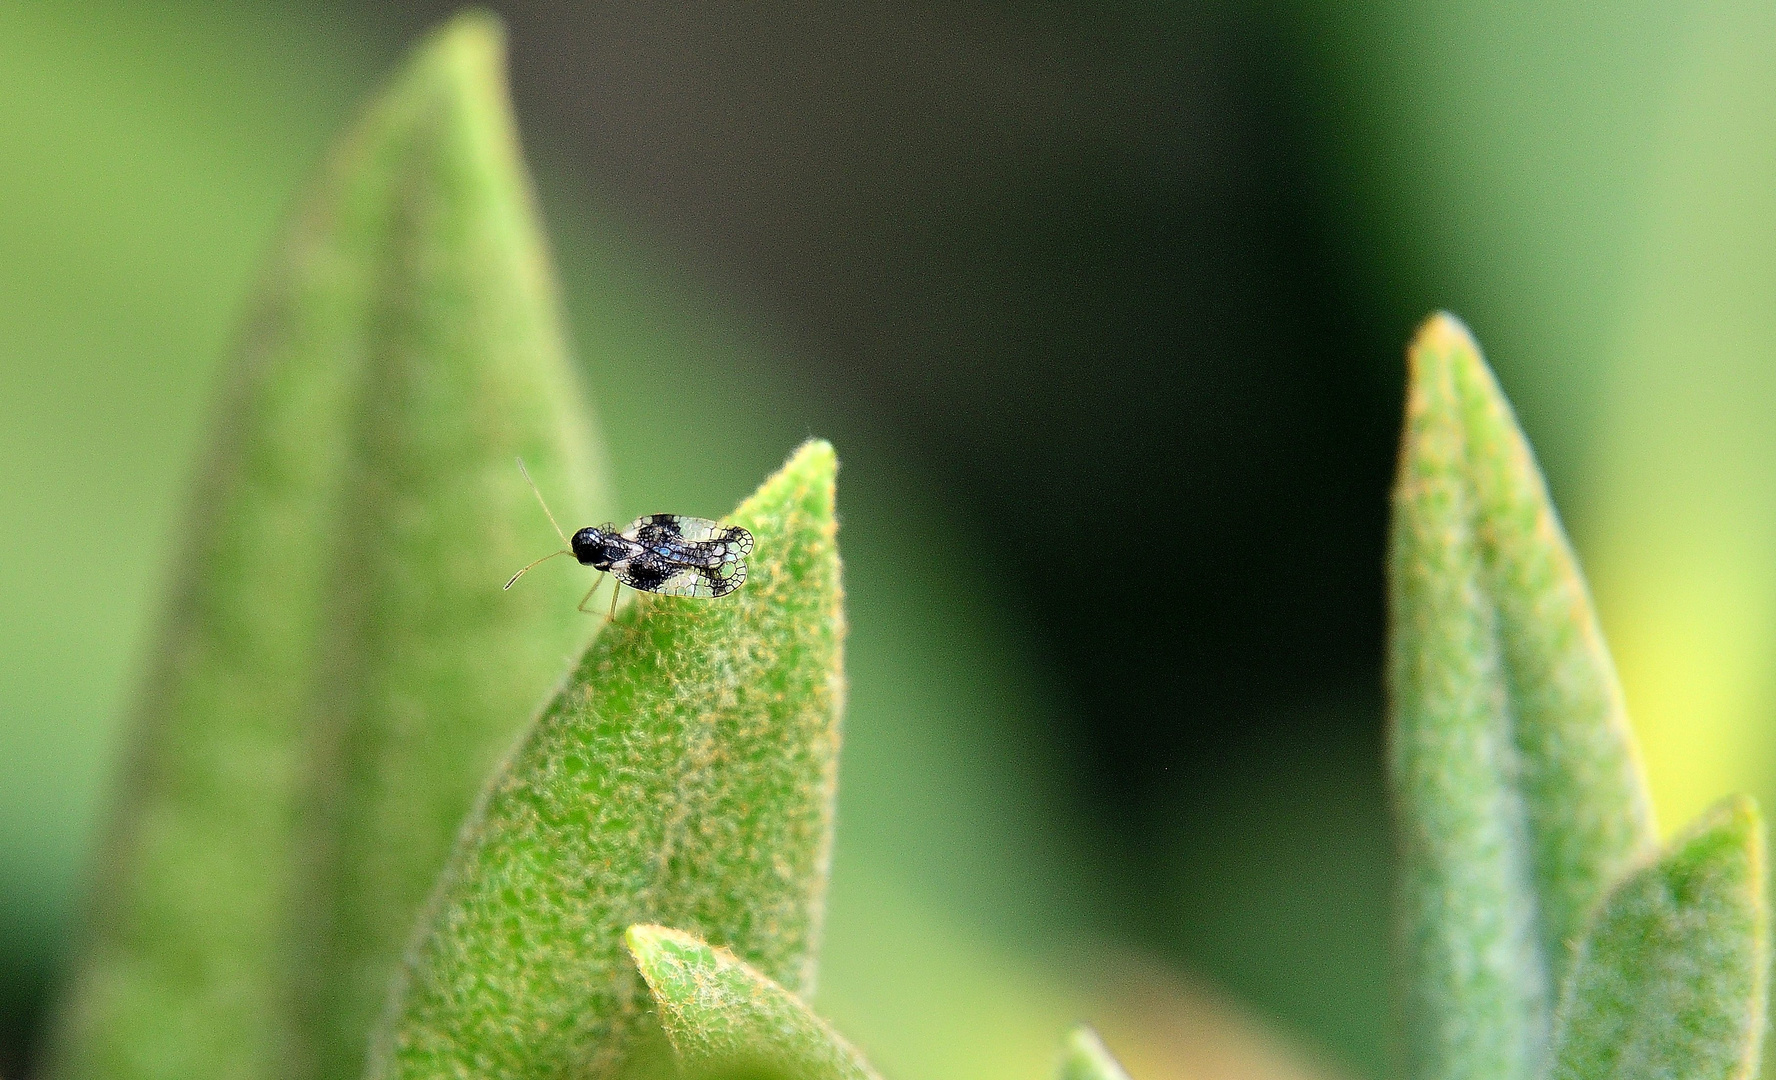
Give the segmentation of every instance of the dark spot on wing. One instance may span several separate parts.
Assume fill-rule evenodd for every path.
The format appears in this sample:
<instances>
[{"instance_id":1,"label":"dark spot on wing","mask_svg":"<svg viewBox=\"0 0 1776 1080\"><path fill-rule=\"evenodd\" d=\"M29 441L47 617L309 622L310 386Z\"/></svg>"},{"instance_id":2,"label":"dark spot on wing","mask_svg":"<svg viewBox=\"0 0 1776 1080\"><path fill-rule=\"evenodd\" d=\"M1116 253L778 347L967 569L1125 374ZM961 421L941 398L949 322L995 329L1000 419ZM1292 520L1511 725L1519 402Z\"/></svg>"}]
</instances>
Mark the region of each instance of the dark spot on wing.
<instances>
[{"instance_id":1,"label":"dark spot on wing","mask_svg":"<svg viewBox=\"0 0 1776 1080\"><path fill-rule=\"evenodd\" d=\"M708 568L700 570L701 577L710 597L719 597L727 595L741 586L746 581L746 566L743 561L731 566L725 573L719 568Z\"/></svg>"},{"instance_id":2,"label":"dark spot on wing","mask_svg":"<svg viewBox=\"0 0 1776 1080\"><path fill-rule=\"evenodd\" d=\"M633 588L643 591L654 592L670 577L677 573L680 568L650 555L643 555L631 560L625 565L613 571L621 582Z\"/></svg>"}]
</instances>

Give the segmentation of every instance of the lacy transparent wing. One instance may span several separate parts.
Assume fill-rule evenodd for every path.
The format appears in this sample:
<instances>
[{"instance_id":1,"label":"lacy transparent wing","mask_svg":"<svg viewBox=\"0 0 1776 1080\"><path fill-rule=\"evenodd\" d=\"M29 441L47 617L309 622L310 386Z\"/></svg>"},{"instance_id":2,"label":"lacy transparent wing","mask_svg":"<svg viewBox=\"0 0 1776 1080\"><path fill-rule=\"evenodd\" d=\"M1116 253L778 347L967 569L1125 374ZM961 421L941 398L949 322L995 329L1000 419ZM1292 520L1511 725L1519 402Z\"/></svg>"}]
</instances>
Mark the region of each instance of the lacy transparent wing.
<instances>
[{"instance_id":1,"label":"lacy transparent wing","mask_svg":"<svg viewBox=\"0 0 1776 1080\"><path fill-rule=\"evenodd\" d=\"M624 538L653 547L662 546L684 548L690 545L721 543L729 544L729 553L743 556L752 552L753 538L749 531L740 526L723 526L712 520L681 515L659 514L638 518L622 531Z\"/></svg>"},{"instance_id":2,"label":"lacy transparent wing","mask_svg":"<svg viewBox=\"0 0 1776 1080\"><path fill-rule=\"evenodd\" d=\"M621 532L624 537L644 543L677 537L692 542L706 540L722 532L722 528L717 522L702 518L671 514L657 514L639 517Z\"/></svg>"},{"instance_id":3,"label":"lacy transparent wing","mask_svg":"<svg viewBox=\"0 0 1776 1080\"><path fill-rule=\"evenodd\" d=\"M704 599L723 597L741 586L746 578L746 567L742 561L712 567L702 566L669 566L657 559L649 560L644 557L614 566L612 572L620 582L637 590L663 595Z\"/></svg>"},{"instance_id":4,"label":"lacy transparent wing","mask_svg":"<svg viewBox=\"0 0 1776 1080\"><path fill-rule=\"evenodd\" d=\"M707 598L723 597L738 588L746 579L745 557L753 548L753 536L740 526L723 526L711 520L681 515L657 514L636 519L620 534L639 549L633 556L611 567L620 582L635 589L662 595Z\"/></svg>"},{"instance_id":5,"label":"lacy transparent wing","mask_svg":"<svg viewBox=\"0 0 1776 1080\"><path fill-rule=\"evenodd\" d=\"M719 576L727 576L729 564L737 563L752 551L753 536L740 526L722 526L707 519L685 517L680 515L652 515L633 522L621 535L648 553L670 563L721 569Z\"/></svg>"}]
</instances>

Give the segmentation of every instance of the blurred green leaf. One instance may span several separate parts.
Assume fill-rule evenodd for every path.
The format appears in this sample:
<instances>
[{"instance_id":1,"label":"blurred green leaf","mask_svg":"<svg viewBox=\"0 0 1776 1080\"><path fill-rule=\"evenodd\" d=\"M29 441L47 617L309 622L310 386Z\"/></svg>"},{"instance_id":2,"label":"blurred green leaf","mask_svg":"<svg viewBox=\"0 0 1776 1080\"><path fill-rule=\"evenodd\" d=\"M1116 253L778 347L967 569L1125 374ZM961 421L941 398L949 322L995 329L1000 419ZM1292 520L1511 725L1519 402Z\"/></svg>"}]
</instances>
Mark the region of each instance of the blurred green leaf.
<instances>
[{"instance_id":1,"label":"blurred green leaf","mask_svg":"<svg viewBox=\"0 0 1776 1080\"><path fill-rule=\"evenodd\" d=\"M1635 872L1610 892L1576 949L1572 976L1565 988L1555 1027L1554 1080L1653 1080L1680 1076L1690 1080L1725 1080L1755 1076L1764 1027L1769 958L1769 930L1764 894L1764 828L1753 801L1738 796L1715 808L1677 839L1657 861Z\"/></svg>"},{"instance_id":2,"label":"blurred green leaf","mask_svg":"<svg viewBox=\"0 0 1776 1080\"><path fill-rule=\"evenodd\" d=\"M624 935L632 957L653 996L660 1022L687 1074L695 1076L758 1075L794 1080L875 1080L876 1074L852 1047L795 995L723 948L713 948L690 934L660 926L636 925Z\"/></svg>"},{"instance_id":3,"label":"blurred green leaf","mask_svg":"<svg viewBox=\"0 0 1776 1080\"><path fill-rule=\"evenodd\" d=\"M510 461L522 452L545 485L584 507L599 488L583 401L566 359L555 297L506 110L499 29L483 18L461 18L430 40L334 150L274 259L240 343L235 379L201 488L184 574L145 703L128 787L117 807L88 937L52 1048L52 1077L355 1076L414 918L483 779L595 624L574 612L569 580L507 596L498 587L513 568L556 543Z\"/></svg>"},{"instance_id":4,"label":"blurred green leaf","mask_svg":"<svg viewBox=\"0 0 1776 1080\"><path fill-rule=\"evenodd\" d=\"M606 629L492 785L461 839L414 946L402 988L373 1054L372 1076L612 1077L653 1022L621 937L629 926L647 921L681 926L722 945L797 994L809 992L830 857L843 674L843 618L834 509L835 456L828 443L808 442L732 516L756 535L748 582L728 599L701 601L643 595Z\"/></svg>"},{"instance_id":5,"label":"blurred green leaf","mask_svg":"<svg viewBox=\"0 0 1776 1080\"><path fill-rule=\"evenodd\" d=\"M1586 915L1618 877L1653 848L1655 830L1615 678L1579 572L1526 442L1472 339L1456 319L1439 313L1424 326L1411 346L1407 412L1394 504L1390 559L1391 774L1400 842L1404 1015L1408 1076L1420 1080L1527 1078L1545 1068L1554 999Z\"/></svg>"},{"instance_id":6,"label":"blurred green leaf","mask_svg":"<svg viewBox=\"0 0 1776 1080\"><path fill-rule=\"evenodd\" d=\"M1059 1080L1128 1080L1128 1074L1104 1044L1096 1031L1090 1025L1080 1024L1068 1032L1064 1040L1059 1072Z\"/></svg>"}]
</instances>

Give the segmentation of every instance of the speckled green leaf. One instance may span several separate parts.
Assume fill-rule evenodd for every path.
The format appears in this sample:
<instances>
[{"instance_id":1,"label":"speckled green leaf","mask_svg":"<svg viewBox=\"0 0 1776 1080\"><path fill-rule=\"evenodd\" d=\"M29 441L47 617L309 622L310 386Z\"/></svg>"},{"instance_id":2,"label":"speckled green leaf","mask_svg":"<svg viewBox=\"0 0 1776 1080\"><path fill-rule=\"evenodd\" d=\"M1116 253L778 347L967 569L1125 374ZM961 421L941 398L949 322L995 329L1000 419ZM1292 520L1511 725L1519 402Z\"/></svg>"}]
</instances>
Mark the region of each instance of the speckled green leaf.
<instances>
[{"instance_id":1,"label":"speckled green leaf","mask_svg":"<svg viewBox=\"0 0 1776 1080\"><path fill-rule=\"evenodd\" d=\"M1654 849L1654 825L1615 677L1586 590L1527 444L1468 332L1452 317L1438 314L1423 327L1410 348L1407 410L1393 510L1389 576L1390 768L1400 849L1400 921L1404 1038L1409 1080L1526 1080L1545 1071L1555 996L1586 915L1620 875Z\"/></svg>"},{"instance_id":2,"label":"speckled green leaf","mask_svg":"<svg viewBox=\"0 0 1776 1080\"><path fill-rule=\"evenodd\" d=\"M630 953L653 996L659 1020L688 1077L771 1077L780 1080L876 1080L876 1074L855 1050L797 996L723 948L716 948L680 930L637 924L625 934Z\"/></svg>"},{"instance_id":3,"label":"speckled green leaf","mask_svg":"<svg viewBox=\"0 0 1776 1080\"><path fill-rule=\"evenodd\" d=\"M836 461L830 445L815 441L803 447L731 516L755 535L748 580L738 592L717 601L643 595L603 633L490 788L466 829L412 952L405 981L375 1055L375 1077L600 1078L616 1074L652 1016L622 935L634 923L674 924L723 946L797 994L810 991L830 852L841 702L843 617L833 499Z\"/></svg>"},{"instance_id":4,"label":"speckled green leaf","mask_svg":"<svg viewBox=\"0 0 1776 1080\"><path fill-rule=\"evenodd\" d=\"M1069 1031L1064 1040L1058 1074L1059 1080L1129 1080L1127 1073L1104 1044L1095 1030L1090 1025L1080 1024Z\"/></svg>"},{"instance_id":5,"label":"speckled green leaf","mask_svg":"<svg viewBox=\"0 0 1776 1080\"><path fill-rule=\"evenodd\" d=\"M203 475L183 573L145 700L125 792L116 806L86 942L64 1001L48 1075L60 1078L355 1077L414 919L482 782L597 624L573 611L576 582L564 574L508 595L498 588L518 564L558 544L511 462L520 452L563 505L587 514L602 510L585 406L566 359L551 278L506 110L498 27L473 17L456 21L422 48L335 148L273 258L241 340L216 444Z\"/></svg>"},{"instance_id":6,"label":"speckled green leaf","mask_svg":"<svg viewBox=\"0 0 1776 1080\"><path fill-rule=\"evenodd\" d=\"M1673 842L1658 860L1632 873L1608 895L1581 940L1556 1020L1554 1080L1748 1080L1756 1074L1765 1020L1769 959L1769 928L1765 899L1764 828L1752 800L1739 796L1715 808Z\"/></svg>"}]
</instances>

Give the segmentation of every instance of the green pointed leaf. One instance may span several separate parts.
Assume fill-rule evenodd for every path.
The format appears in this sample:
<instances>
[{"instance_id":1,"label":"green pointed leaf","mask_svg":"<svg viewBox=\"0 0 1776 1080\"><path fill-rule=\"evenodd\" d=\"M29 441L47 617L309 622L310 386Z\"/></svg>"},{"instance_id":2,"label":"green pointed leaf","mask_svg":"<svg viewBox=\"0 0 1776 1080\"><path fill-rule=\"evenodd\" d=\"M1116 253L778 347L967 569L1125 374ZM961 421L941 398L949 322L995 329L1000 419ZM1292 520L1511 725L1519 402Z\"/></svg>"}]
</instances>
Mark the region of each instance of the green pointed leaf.
<instances>
[{"instance_id":1,"label":"green pointed leaf","mask_svg":"<svg viewBox=\"0 0 1776 1080\"><path fill-rule=\"evenodd\" d=\"M1545 1068L1555 994L1586 916L1620 874L1652 850L1656 833L1617 685L1584 584L1527 444L1465 327L1448 315L1437 315L1420 331L1411 348L1406 422L1394 499L1390 559L1390 768L1399 837L1404 1031L1410 1080L1523 1080Z\"/></svg>"},{"instance_id":2,"label":"green pointed leaf","mask_svg":"<svg viewBox=\"0 0 1776 1080\"><path fill-rule=\"evenodd\" d=\"M677 924L722 945L796 993L809 991L830 854L841 702L843 617L833 500L836 460L829 444L814 441L803 447L731 517L755 535L748 580L738 592L715 601L641 595L600 637L491 786L451 860L374 1057L373 1077L604 1077L616 1074L650 1021L635 969L623 951L623 932L638 922Z\"/></svg>"},{"instance_id":3,"label":"green pointed leaf","mask_svg":"<svg viewBox=\"0 0 1776 1080\"><path fill-rule=\"evenodd\" d=\"M782 1080L875 1080L876 1074L855 1050L797 996L723 948L714 948L690 934L660 926L638 925L628 929L625 942L653 997L659 1020L687 1076L768 1076Z\"/></svg>"},{"instance_id":4,"label":"green pointed leaf","mask_svg":"<svg viewBox=\"0 0 1776 1080\"><path fill-rule=\"evenodd\" d=\"M1127 1073L1103 1043L1099 1035L1090 1025L1080 1024L1068 1032L1064 1040L1058 1080L1129 1080Z\"/></svg>"},{"instance_id":5,"label":"green pointed leaf","mask_svg":"<svg viewBox=\"0 0 1776 1080\"><path fill-rule=\"evenodd\" d=\"M1764 1026L1769 963L1769 930L1764 891L1764 829L1756 806L1740 796L1717 806L1676 840L1658 860L1631 874L1609 894L1580 941L1557 1019L1553 1080L1745 1080L1756 1075Z\"/></svg>"},{"instance_id":6,"label":"green pointed leaf","mask_svg":"<svg viewBox=\"0 0 1776 1080\"><path fill-rule=\"evenodd\" d=\"M563 573L506 595L498 587L518 565L558 544L511 461L522 452L545 487L578 512L601 508L587 417L565 353L552 284L505 108L499 31L484 18L465 18L428 41L334 150L274 257L245 332L201 489L183 576L146 698L126 793L116 808L91 929L61 1016L49 1076L71 1078L356 1076L412 923L484 778L596 624L572 610L578 581Z\"/></svg>"}]
</instances>

